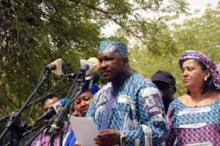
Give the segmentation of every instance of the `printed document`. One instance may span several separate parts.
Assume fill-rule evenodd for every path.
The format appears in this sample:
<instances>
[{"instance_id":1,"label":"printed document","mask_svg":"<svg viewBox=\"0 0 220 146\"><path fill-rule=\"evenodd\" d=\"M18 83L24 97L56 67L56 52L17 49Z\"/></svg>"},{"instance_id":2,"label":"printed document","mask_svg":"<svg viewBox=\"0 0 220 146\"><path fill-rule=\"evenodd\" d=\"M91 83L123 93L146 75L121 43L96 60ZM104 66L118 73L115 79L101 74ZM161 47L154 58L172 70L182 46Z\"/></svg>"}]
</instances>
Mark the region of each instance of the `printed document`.
<instances>
[{"instance_id":1,"label":"printed document","mask_svg":"<svg viewBox=\"0 0 220 146\"><path fill-rule=\"evenodd\" d=\"M92 118L84 117L79 117L71 116L70 121L71 127L73 130L77 140L82 146L95 146L94 138L96 137L98 132L95 126L95 123L94 123Z\"/></svg>"}]
</instances>

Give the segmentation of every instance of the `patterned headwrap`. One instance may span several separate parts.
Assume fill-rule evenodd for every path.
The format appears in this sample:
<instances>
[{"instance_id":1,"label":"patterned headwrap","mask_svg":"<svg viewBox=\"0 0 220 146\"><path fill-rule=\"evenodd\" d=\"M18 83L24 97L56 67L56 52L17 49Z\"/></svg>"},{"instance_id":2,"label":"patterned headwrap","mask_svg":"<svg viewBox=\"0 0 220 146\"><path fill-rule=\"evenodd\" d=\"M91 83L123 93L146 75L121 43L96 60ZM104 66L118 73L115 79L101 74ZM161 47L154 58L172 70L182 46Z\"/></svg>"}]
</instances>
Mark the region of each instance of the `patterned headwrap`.
<instances>
[{"instance_id":1,"label":"patterned headwrap","mask_svg":"<svg viewBox=\"0 0 220 146\"><path fill-rule=\"evenodd\" d=\"M188 50L184 52L179 61L179 64L182 69L182 65L185 60L190 59L194 59L199 60L202 64L206 66L206 67L210 73L211 77L210 75L212 81L217 88L220 89L220 75L218 71L217 70L216 66L207 56L200 52L198 51Z\"/></svg>"},{"instance_id":2,"label":"patterned headwrap","mask_svg":"<svg viewBox=\"0 0 220 146\"><path fill-rule=\"evenodd\" d=\"M103 41L100 43L99 52L98 52L99 54L104 53L117 53L123 57L127 57L128 55L128 50L126 46L127 45L125 45L122 43L118 41Z\"/></svg>"}]
</instances>

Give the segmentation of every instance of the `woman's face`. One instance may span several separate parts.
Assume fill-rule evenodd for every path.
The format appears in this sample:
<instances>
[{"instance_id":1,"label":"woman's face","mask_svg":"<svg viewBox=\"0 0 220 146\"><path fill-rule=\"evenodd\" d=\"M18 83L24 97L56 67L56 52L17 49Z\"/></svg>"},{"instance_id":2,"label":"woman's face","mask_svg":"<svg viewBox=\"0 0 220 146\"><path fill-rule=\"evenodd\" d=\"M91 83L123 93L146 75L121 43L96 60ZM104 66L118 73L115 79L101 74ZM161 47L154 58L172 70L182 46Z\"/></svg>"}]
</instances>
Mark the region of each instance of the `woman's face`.
<instances>
[{"instance_id":1,"label":"woman's face","mask_svg":"<svg viewBox=\"0 0 220 146\"><path fill-rule=\"evenodd\" d=\"M202 69L200 63L193 59L189 59L185 61L184 61L182 65L182 80L186 87L189 89L197 87L201 88L203 86L204 80L205 77L208 76L208 70L204 71Z\"/></svg>"},{"instance_id":2,"label":"woman's face","mask_svg":"<svg viewBox=\"0 0 220 146\"><path fill-rule=\"evenodd\" d=\"M86 113L89 107L91 100L93 96L91 92L89 91L85 91L87 92L83 92L76 100L74 106L75 111L74 113L76 117L76 115L79 116L85 116Z\"/></svg>"}]
</instances>

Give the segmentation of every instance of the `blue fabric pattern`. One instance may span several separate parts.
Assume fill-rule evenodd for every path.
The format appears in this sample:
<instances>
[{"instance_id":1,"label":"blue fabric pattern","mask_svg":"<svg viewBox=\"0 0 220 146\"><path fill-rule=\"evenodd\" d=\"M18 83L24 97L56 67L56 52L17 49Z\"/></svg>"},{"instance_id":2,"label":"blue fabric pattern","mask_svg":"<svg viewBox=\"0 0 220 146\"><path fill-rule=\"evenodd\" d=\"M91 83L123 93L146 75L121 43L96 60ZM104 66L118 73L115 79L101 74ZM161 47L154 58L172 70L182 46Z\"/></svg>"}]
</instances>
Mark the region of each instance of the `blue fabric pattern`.
<instances>
[{"instance_id":1,"label":"blue fabric pattern","mask_svg":"<svg viewBox=\"0 0 220 146\"><path fill-rule=\"evenodd\" d=\"M122 138L122 145L131 146L141 145L139 146L157 146L161 145L164 141L167 133L166 122L164 115L164 109L160 93L154 84L150 81L144 78L136 73L134 73L122 84L124 85L120 88L115 101L113 104L112 109L109 115L107 128L111 129L115 129L121 132ZM98 130L101 130L102 124L101 126L103 116L105 111L105 107L110 97L111 97L112 87L111 83L108 83L95 95L87 113L87 117L92 117L95 123Z\"/></svg>"},{"instance_id":2,"label":"blue fabric pattern","mask_svg":"<svg viewBox=\"0 0 220 146\"><path fill-rule=\"evenodd\" d=\"M118 41L102 41L100 44L99 50L99 54L102 53L119 53L121 56L126 57L128 56L128 50L126 46L122 43Z\"/></svg>"},{"instance_id":3,"label":"blue fabric pattern","mask_svg":"<svg viewBox=\"0 0 220 146\"><path fill-rule=\"evenodd\" d=\"M214 103L204 106L196 106L194 107L188 106L183 103L177 98L170 104L168 112L168 117L169 135L166 141L166 145L169 146L173 146L175 142L177 146L178 145L186 145L201 146L207 144L205 145L212 146L219 146L220 144L220 99L217 99Z\"/></svg>"},{"instance_id":4,"label":"blue fabric pattern","mask_svg":"<svg viewBox=\"0 0 220 146\"><path fill-rule=\"evenodd\" d=\"M72 129L70 129L67 133L63 142L63 146L74 146L76 142L76 138L74 133Z\"/></svg>"}]
</instances>

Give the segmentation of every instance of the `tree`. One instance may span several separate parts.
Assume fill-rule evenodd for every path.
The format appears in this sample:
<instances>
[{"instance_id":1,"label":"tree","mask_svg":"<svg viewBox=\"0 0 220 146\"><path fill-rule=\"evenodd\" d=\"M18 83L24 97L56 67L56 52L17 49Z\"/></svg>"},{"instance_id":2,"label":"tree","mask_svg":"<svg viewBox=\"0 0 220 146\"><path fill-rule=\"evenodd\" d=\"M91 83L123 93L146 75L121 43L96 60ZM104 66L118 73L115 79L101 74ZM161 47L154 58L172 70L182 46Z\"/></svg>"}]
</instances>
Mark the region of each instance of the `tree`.
<instances>
[{"instance_id":1,"label":"tree","mask_svg":"<svg viewBox=\"0 0 220 146\"><path fill-rule=\"evenodd\" d=\"M113 22L121 27L126 34L137 37L143 44L148 45L150 49L155 45L152 40L155 38L154 32L159 31L160 27L155 27L157 30L151 30L156 23L148 19L141 17L140 12L164 12L169 13L174 12L178 14L185 11L186 7L185 0L173 1L168 5L163 5L164 1L159 0L145 1L136 0L132 1L120 0L110 0L106 1L94 0L86 0L82 1L76 0L45 1L35 0L2 0L0 4L0 25L0 42L0 51L1 77L0 88L2 92L0 96L2 101L0 113L4 114L14 110L22 105L24 101L36 85L39 76L41 71L48 63L57 58L61 57L67 62L71 63L71 68L75 71L79 64L79 58L96 55L97 46L98 42L104 38L100 36L100 29L109 22ZM52 85L48 83L46 90ZM127 40L123 36L122 39Z\"/></svg>"},{"instance_id":2,"label":"tree","mask_svg":"<svg viewBox=\"0 0 220 146\"><path fill-rule=\"evenodd\" d=\"M119 32L126 35L118 35L108 39L118 39L129 42L129 37L135 37L148 52L152 54L161 54L166 57L167 47L175 53L175 48L172 42L172 37L169 33L167 25L164 22L163 16L153 20L142 16L148 13L162 13L171 14L176 16L186 10L186 5L185 0L171 1L168 6L163 0L135 0L131 1L123 0L60 0L56 1L50 0L2 0L0 3L0 77L0 115L6 115L22 106L27 98L31 93L38 82L41 73L47 64L57 58L61 58L66 62L70 64L68 71L78 70L79 66L79 59L90 57L96 55L99 41L106 38L101 35L101 29L108 23L113 23L121 28ZM23 113L23 120L33 123L36 118L41 114L41 105L36 105ZM52 76L39 91L34 98L36 98L60 83L56 77ZM66 89L60 93L56 93L61 96L67 94Z\"/></svg>"},{"instance_id":3,"label":"tree","mask_svg":"<svg viewBox=\"0 0 220 146\"><path fill-rule=\"evenodd\" d=\"M170 25L158 25L162 23L155 23L156 28L160 28L159 31L152 32L154 37L149 41L150 47L144 48L140 45L136 44L134 48L130 54L131 62L132 66L146 77L150 78L153 73L158 70L165 70L170 72L176 77L177 83L177 96L181 95L186 92L181 80L181 72L178 64L178 60L182 53L187 50L196 50L200 51L204 53L217 63L216 64L220 63L219 56L220 58L220 50L219 46L220 38L220 30L219 32L220 21L219 17L220 11L220 2L216 9L212 9L208 6L204 14L200 17L196 17L191 19L185 20L183 24L170 24L170 21L164 23L168 24ZM152 28L149 30L157 30ZM155 37L157 39L152 39ZM162 17L165 18L166 21L166 17Z\"/></svg>"}]
</instances>

